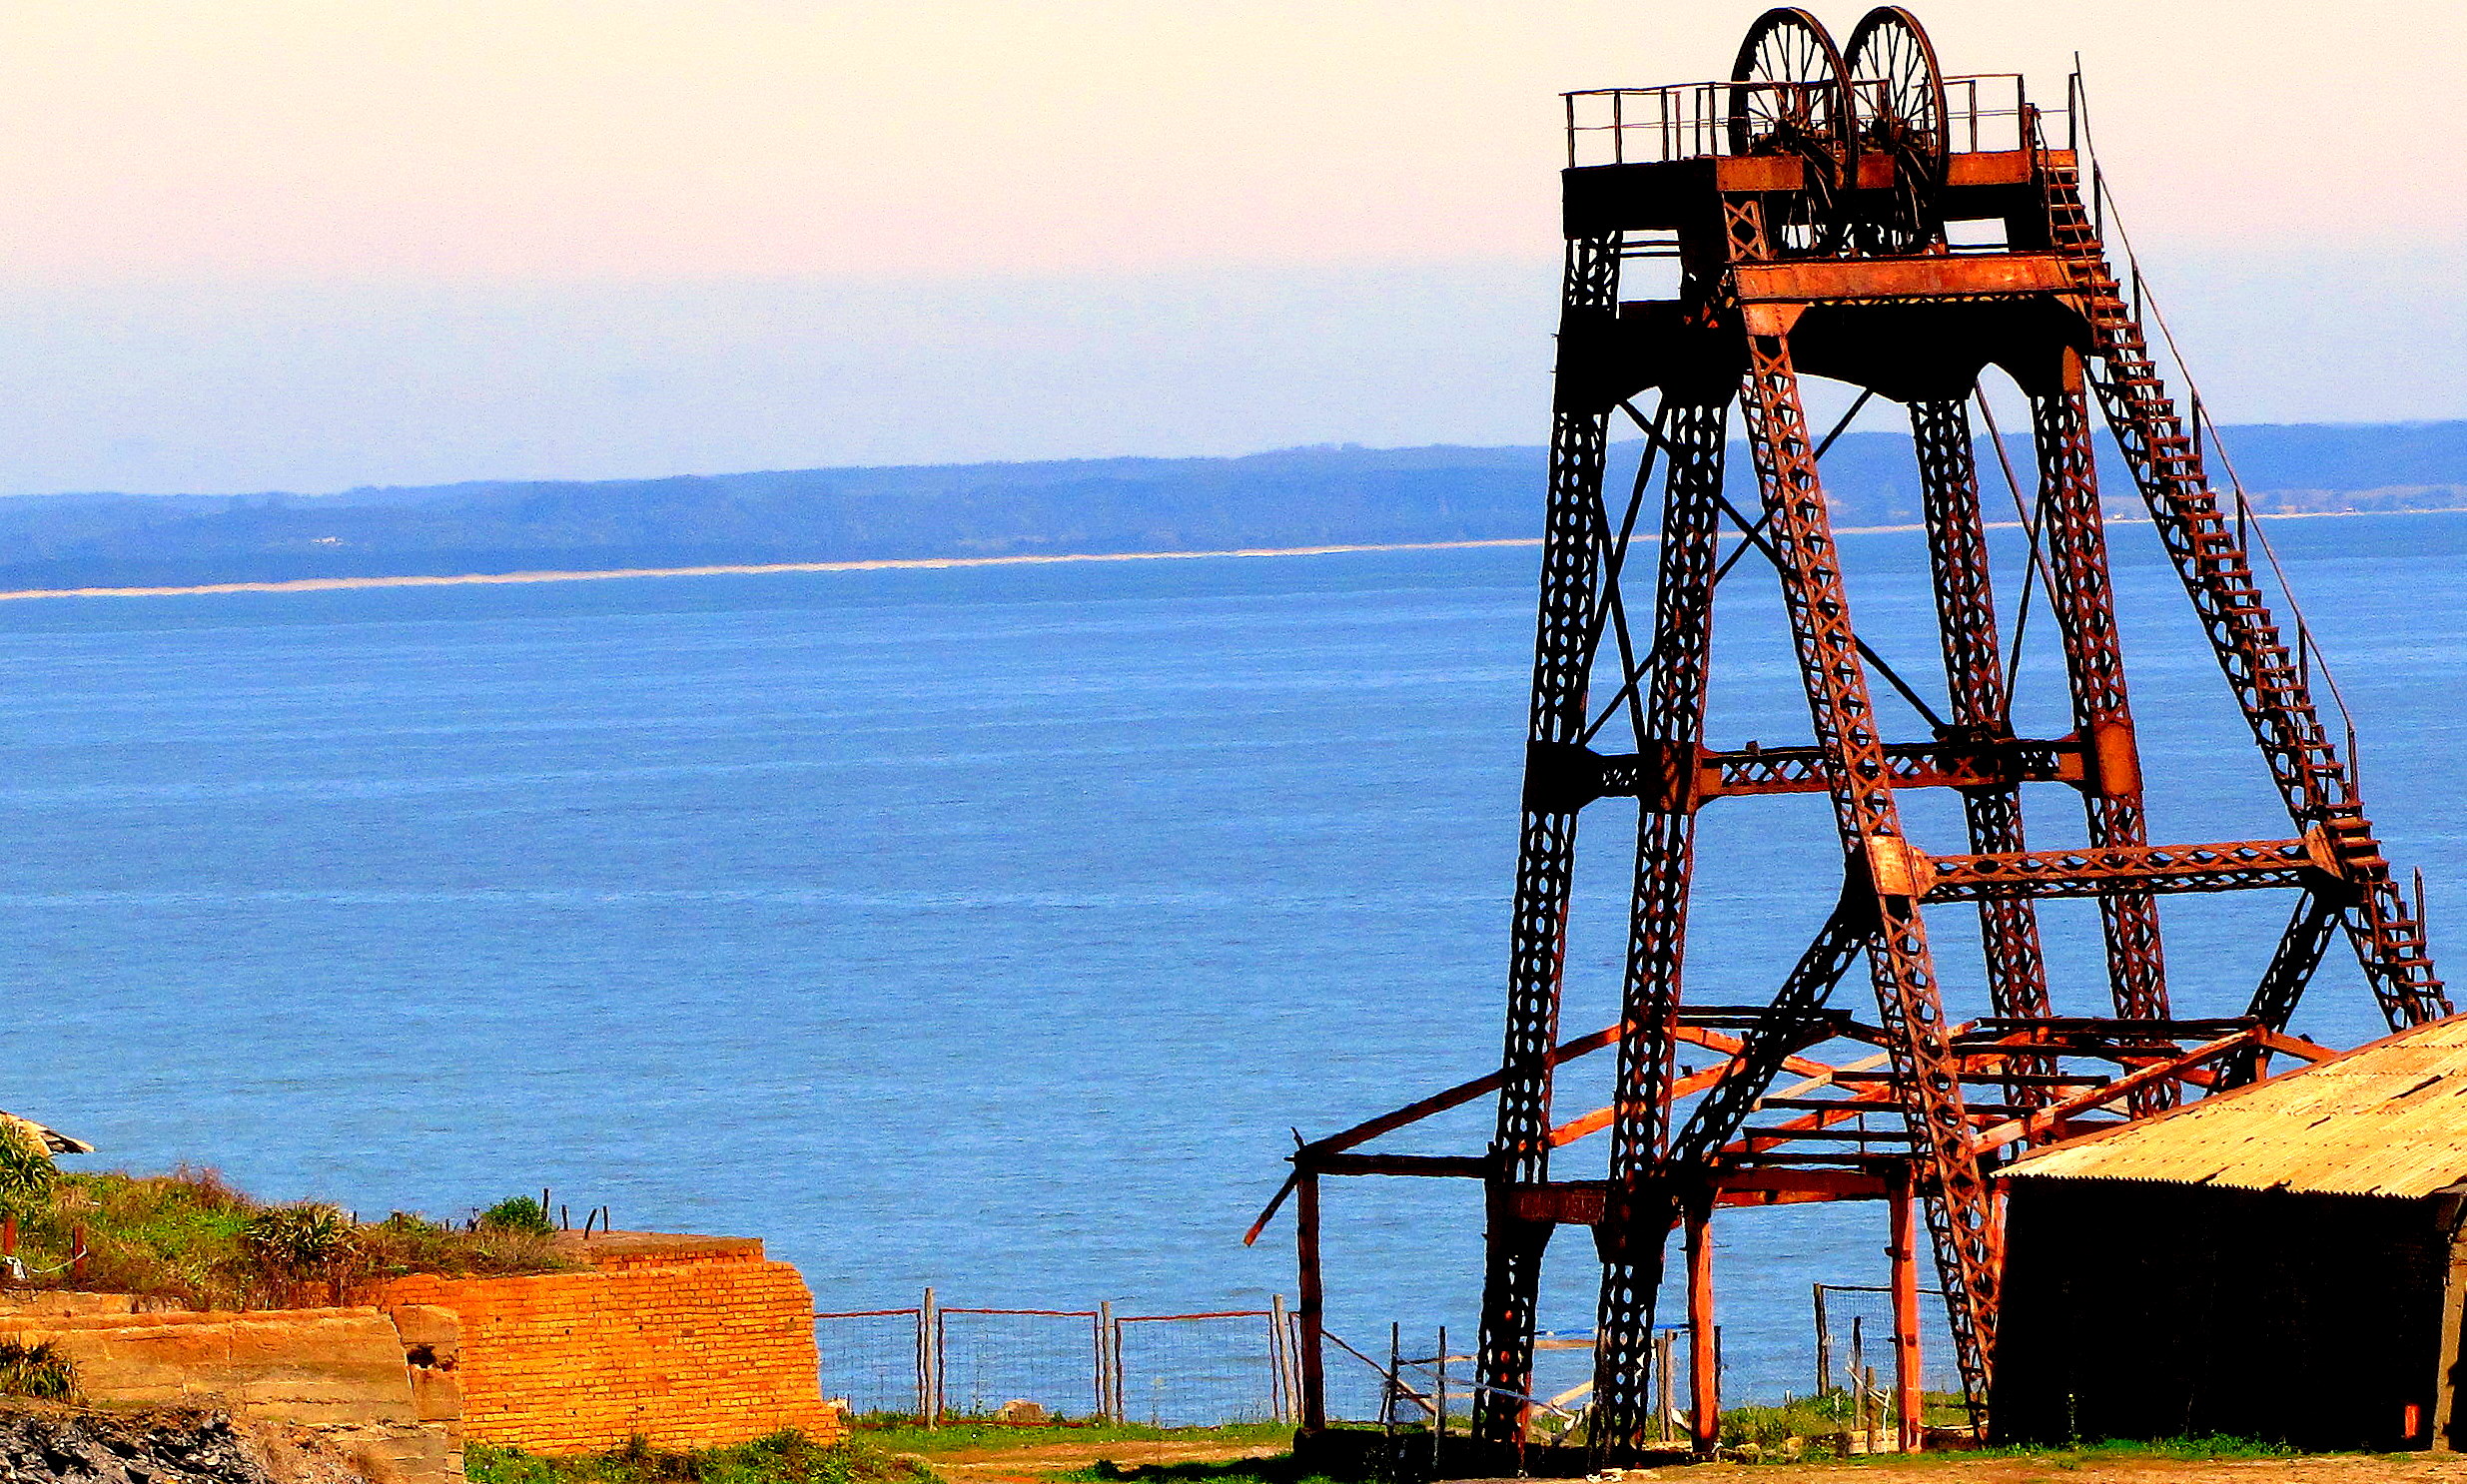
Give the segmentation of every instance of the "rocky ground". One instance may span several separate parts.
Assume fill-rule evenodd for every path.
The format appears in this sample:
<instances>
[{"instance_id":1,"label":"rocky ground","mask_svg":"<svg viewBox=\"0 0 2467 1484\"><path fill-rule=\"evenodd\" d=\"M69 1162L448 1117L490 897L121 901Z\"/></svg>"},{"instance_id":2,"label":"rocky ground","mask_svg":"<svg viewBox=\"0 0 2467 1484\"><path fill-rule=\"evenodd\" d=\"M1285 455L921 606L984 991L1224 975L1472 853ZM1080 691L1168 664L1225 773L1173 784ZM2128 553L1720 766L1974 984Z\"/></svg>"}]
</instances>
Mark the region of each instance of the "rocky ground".
<instances>
[{"instance_id":1,"label":"rocky ground","mask_svg":"<svg viewBox=\"0 0 2467 1484\"><path fill-rule=\"evenodd\" d=\"M226 1412L203 1408L94 1409L18 1399L0 1400L0 1484L368 1484L368 1473L307 1429L273 1424L236 1424Z\"/></svg>"}]
</instances>

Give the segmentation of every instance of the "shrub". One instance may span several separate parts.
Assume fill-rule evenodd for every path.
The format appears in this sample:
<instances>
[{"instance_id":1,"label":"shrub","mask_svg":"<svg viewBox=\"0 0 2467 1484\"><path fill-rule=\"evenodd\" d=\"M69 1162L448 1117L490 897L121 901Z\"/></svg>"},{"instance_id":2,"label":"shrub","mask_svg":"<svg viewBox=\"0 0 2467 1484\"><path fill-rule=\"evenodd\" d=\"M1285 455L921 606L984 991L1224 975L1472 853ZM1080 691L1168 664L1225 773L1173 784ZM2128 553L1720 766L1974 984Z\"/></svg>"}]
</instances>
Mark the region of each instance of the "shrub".
<instances>
[{"instance_id":1,"label":"shrub","mask_svg":"<svg viewBox=\"0 0 2467 1484\"><path fill-rule=\"evenodd\" d=\"M66 1402L76 1400L79 1381L73 1360L57 1352L52 1342L44 1341L29 1345L9 1340L0 1340L0 1395Z\"/></svg>"},{"instance_id":2,"label":"shrub","mask_svg":"<svg viewBox=\"0 0 2467 1484\"><path fill-rule=\"evenodd\" d=\"M26 1215L46 1203L59 1182L60 1174L42 1137L23 1121L0 1114L0 1214Z\"/></svg>"},{"instance_id":3,"label":"shrub","mask_svg":"<svg viewBox=\"0 0 2467 1484\"><path fill-rule=\"evenodd\" d=\"M479 1213L476 1224L483 1229L546 1235L555 1229L543 1204L536 1198L526 1195L515 1195L499 1201Z\"/></svg>"},{"instance_id":4,"label":"shrub","mask_svg":"<svg viewBox=\"0 0 2467 1484\"><path fill-rule=\"evenodd\" d=\"M240 1248L268 1275L298 1279L335 1275L345 1268L357 1251L355 1224L342 1210L328 1204L306 1203L265 1208L250 1217L239 1233Z\"/></svg>"}]
</instances>

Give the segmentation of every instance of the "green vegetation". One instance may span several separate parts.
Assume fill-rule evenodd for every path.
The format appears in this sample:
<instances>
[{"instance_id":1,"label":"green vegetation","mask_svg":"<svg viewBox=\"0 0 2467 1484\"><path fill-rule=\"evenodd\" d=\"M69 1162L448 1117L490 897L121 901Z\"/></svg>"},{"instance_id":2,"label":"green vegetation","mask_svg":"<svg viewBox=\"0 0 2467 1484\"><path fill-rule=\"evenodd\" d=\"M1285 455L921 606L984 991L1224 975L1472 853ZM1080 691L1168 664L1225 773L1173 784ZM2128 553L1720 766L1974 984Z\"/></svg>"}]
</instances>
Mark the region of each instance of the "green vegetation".
<instances>
[{"instance_id":1,"label":"green vegetation","mask_svg":"<svg viewBox=\"0 0 2467 1484\"><path fill-rule=\"evenodd\" d=\"M40 1136L25 1122L0 1118L0 1214L21 1215L40 1208L57 1184L60 1174Z\"/></svg>"},{"instance_id":2,"label":"green vegetation","mask_svg":"<svg viewBox=\"0 0 2467 1484\"><path fill-rule=\"evenodd\" d=\"M50 1401L66 1402L76 1400L79 1390L77 1373L73 1360L57 1352L51 1342L45 1341L29 1345L10 1340L0 1340L0 1396L24 1397Z\"/></svg>"},{"instance_id":3,"label":"green vegetation","mask_svg":"<svg viewBox=\"0 0 2467 1484\"><path fill-rule=\"evenodd\" d=\"M464 1463L470 1484L939 1484L931 1469L861 1439L827 1446L791 1429L736 1446L685 1451L658 1450L637 1436L626 1447L597 1455L549 1458L528 1454L519 1449L472 1444L465 1450Z\"/></svg>"},{"instance_id":4,"label":"green vegetation","mask_svg":"<svg viewBox=\"0 0 2467 1484\"><path fill-rule=\"evenodd\" d=\"M500 1201L479 1212L475 1224L480 1228L511 1233L526 1233L542 1236L550 1235L555 1229L546 1207L539 1199L526 1195L516 1195Z\"/></svg>"},{"instance_id":5,"label":"green vegetation","mask_svg":"<svg viewBox=\"0 0 2467 1484\"><path fill-rule=\"evenodd\" d=\"M335 1206L318 1203L268 1204L233 1189L216 1171L183 1166L163 1175L54 1173L49 1182L9 1184L0 1172L0 1197L19 1221L18 1255L33 1286L123 1292L181 1307L234 1309L312 1306L361 1298L384 1280L407 1273L485 1274L552 1271L566 1267L544 1230L512 1230L478 1221L459 1228L399 1211L380 1222L362 1224ZM83 1269L71 1260L82 1235Z\"/></svg>"}]
</instances>

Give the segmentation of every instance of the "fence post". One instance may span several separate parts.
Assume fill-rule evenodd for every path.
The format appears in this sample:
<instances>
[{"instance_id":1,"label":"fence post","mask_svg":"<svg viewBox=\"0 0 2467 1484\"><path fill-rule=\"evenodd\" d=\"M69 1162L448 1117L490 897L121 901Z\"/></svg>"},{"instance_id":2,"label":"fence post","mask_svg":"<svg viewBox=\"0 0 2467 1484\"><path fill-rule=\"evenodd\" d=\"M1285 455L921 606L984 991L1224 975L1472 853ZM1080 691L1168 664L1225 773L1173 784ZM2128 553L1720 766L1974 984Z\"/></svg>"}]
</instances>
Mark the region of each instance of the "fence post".
<instances>
[{"instance_id":1,"label":"fence post","mask_svg":"<svg viewBox=\"0 0 2467 1484\"><path fill-rule=\"evenodd\" d=\"M1121 1421L1114 1411L1115 1372L1119 1365L1119 1353L1112 1346L1117 1332L1111 1301L1101 1301L1095 1328L1095 1366L1096 1410L1100 1421Z\"/></svg>"},{"instance_id":2,"label":"fence post","mask_svg":"<svg viewBox=\"0 0 2467 1484\"><path fill-rule=\"evenodd\" d=\"M1432 1462L1434 1479L1445 1477L1444 1458L1444 1443L1446 1431L1447 1387L1447 1330L1441 1325L1437 1332L1437 1343L1432 1430Z\"/></svg>"},{"instance_id":3,"label":"fence post","mask_svg":"<svg viewBox=\"0 0 2467 1484\"><path fill-rule=\"evenodd\" d=\"M928 1285L924 1291L919 1320L920 1382L920 1409L924 1426L930 1430L938 1427L941 1404L942 1379L941 1320L934 1288Z\"/></svg>"},{"instance_id":4,"label":"fence post","mask_svg":"<svg viewBox=\"0 0 2467 1484\"><path fill-rule=\"evenodd\" d=\"M1830 1394L1832 1364L1831 1343L1826 1304L1826 1285L1820 1282L1813 1284L1813 1311L1816 1334L1817 1395L1820 1399Z\"/></svg>"},{"instance_id":5,"label":"fence post","mask_svg":"<svg viewBox=\"0 0 2467 1484\"><path fill-rule=\"evenodd\" d=\"M1293 1421L1292 1391L1290 1383L1288 1322L1283 1295L1275 1292L1271 1296L1268 1357L1270 1368L1270 1395L1272 1419L1280 1424L1289 1424Z\"/></svg>"}]
</instances>

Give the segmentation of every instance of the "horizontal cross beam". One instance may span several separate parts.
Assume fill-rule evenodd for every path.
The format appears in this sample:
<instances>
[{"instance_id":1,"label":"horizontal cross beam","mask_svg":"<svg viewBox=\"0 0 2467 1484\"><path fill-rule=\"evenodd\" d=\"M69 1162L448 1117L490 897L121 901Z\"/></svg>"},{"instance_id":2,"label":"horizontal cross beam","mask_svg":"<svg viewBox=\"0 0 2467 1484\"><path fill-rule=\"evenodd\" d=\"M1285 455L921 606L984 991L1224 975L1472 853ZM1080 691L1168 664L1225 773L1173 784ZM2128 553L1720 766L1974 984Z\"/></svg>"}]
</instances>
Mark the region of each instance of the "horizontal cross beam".
<instances>
[{"instance_id":1,"label":"horizontal cross beam","mask_svg":"<svg viewBox=\"0 0 2467 1484\"><path fill-rule=\"evenodd\" d=\"M1799 746L1716 751L1686 744L1659 744L1631 754L1600 754L1575 743L1529 743L1525 794L1529 805L1561 813L1605 797L1637 798L1659 813L1688 813L1719 797L1826 792L1828 788L1823 750ZM2085 786L2090 774L2082 744L2069 737L2052 740L1998 739L1890 744L1883 750L1892 787L2000 787L2023 782L2062 782Z\"/></svg>"},{"instance_id":2,"label":"horizontal cross beam","mask_svg":"<svg viewBox=\"0 0 2467 1484\"><path fill-rule=\"evenodd\" d=\"M2276 887L2319 887L2340 882L2335 862L2310 838L2160 846L2123 846L1968 855L1928 856L1902 845L1891 868L1880 863L1880 885L1889 892L1899 885L1930 903L2016 898L2099 897L2128 891L2160 893L2211 892Z\"/></svg>"}]
</instances>

